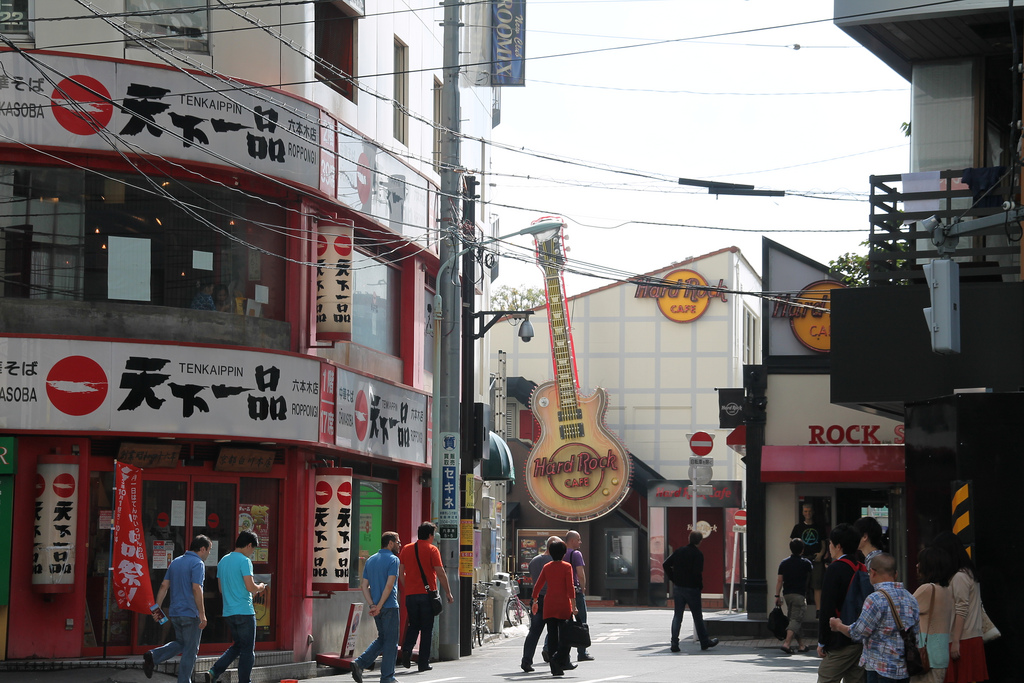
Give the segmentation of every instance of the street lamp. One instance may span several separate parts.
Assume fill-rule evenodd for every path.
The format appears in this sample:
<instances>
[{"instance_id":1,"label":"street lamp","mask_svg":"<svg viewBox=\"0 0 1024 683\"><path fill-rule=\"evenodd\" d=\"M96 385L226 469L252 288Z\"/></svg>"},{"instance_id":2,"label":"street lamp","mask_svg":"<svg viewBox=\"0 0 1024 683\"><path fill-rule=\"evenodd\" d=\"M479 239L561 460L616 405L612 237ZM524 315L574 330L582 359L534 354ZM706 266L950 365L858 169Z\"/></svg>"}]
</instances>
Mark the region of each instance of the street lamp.
<instances>
[{"instance_id":1,"label":"street lamp","mask_svg":"<svg viewBox=\"0 0 1024 683\"><path fill-rule=\"evenodd\" d=\"M457 576L460 557L459 537L461 476L463 470L472 471L472 454L469 450L472 440L467 438L474 420L474 341L482 336L496 322L496 318L485 325L482 320L479 336L474 331L474 321L477 317L474 308L475 259L465 259L463 272L462 335L442 334L441 323L445 311L441 288L459 257L488 244L522 235L540 236L561 229L565 223L560 219L545 217L520 230L494 238L458 251L441 265L437 276L438 287L434 298L435 352L435 375L433 379L432 514L438 521L441 554L446 572L451 579L453 567ZM471 653L470 632L472 601L472 578L459 580L458 609L442 612L438 641L440 654L453 659ZM525 341L533 336L533 329L528 320L530 312L515 312L525 318L519 334ZM459 376L460 342L462 346L462 372L461 397L453 389L457 384L450 375Z\"/></svg>"}]
</instances>

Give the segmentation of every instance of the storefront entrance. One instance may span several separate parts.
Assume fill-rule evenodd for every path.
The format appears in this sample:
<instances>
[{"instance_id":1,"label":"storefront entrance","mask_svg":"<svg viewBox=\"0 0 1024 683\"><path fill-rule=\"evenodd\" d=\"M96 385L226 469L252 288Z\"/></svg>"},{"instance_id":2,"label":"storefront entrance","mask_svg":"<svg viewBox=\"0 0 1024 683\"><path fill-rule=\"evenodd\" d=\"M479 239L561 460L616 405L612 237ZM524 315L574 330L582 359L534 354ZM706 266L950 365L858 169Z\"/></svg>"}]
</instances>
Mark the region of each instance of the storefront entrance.
<instances>
[{"instance_id":1,"label":"storefront entrance","mask_svg":"<svg viewBox=\"0 0 1024 683\"><path fill-rule=\"evenodd\" d=\"M217 561L233 550L238 531L245 529L254 531L260 537L260 546L253 558L255 581L268 583L268 590L256 598L257 648L275 646L273 578L278 570L277 536L279 503L279 484L278 479L230 476L210 471L194 475L164 473L154 469L145 472L142 490L142 524L146 538L147 558L154 597L158 592L170 561L185 552L194 536L202 533L211 539L213 548L207 563L204 586L205 606L209 622L203 634L201 652L219 652L231 642L228 626L222 617L222 605L217 578ZM110 557L113 472L93 472L91 478L90 536L87 593L87 616L83 647L84 654L139 654L173 639L171 622L158 626L150 616L120 609L112 598L108 601L107 569ZM165 610L170 600L164 599Z\"/></svg>"}]
</instances>

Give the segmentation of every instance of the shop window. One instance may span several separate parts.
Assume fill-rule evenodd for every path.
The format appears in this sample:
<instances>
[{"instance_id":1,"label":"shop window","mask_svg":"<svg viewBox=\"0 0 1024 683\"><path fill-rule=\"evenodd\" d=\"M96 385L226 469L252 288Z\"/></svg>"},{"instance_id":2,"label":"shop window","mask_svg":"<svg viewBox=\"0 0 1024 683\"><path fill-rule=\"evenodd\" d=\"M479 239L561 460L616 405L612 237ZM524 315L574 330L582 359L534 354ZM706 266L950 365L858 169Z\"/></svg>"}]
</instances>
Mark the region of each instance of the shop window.
<instances>
[{"instance_id":1,"label":"shop window","mask_svg":"<svg viewBox=\"0 0 1024 683\"><path fill-rule=\"evenodd\" d=\"M352 338L354 342L394 356L399 355L399 317L400 275L398 269L360 252L354 252L353 257L352 280L353 304Z\"/></svg>"},{"instance_id":2,"label":"shop window","mask_svg":"<svg viewBox=\"0 0 1024 683\"><path fill-rule=\"evenodd\" d=\"M0 32L15 39L21 36L27 36L30 32L30 5L29 0L0 0Z\"/></svg>"},{"instance_id":3,"label":"shop window","mask_svg":"<svg viewBox=\"0 0 1024 683\"><path fill-rule=\"evenodd\" d=\"M316 78L340 93L350 100L355 101L355 83L354 79L357 29L356 17L348 14L331 2L323 1L316 3L315 16L315 54L318 59L315 68Z\"/></svg>"},{"instance_id":4,"label":"shop window","mask_svg":"<svg viewBox=\"0 0 1024 683\"><path fill-rule=\"evenodd\" d=\"M127 24L133 29L157 40L156 47L169 47L179 50L205 54L209 52L208 33L210 21L208 3L194 0L125 0L125 8L127 16ZM129 41L130 46L143 48L150 43ZM165 14L152 10L167 10Z\"/></svg>"},{"instance_id":5,"label":"shop window","mask_svg":"<svg viewBox=\"0 0 1024 683\"><path fill-rule=\"evenodd\" d=\"M397 485L374 481L357 480L354 489L353 512L356 522L356 531L353 538L351 584L353 588L357 587L366 560L379 551L381 535L386 531L395 531L397 526ZM402 539L406 544L414 539Z\"/></svg>"},{"instance_id":6,"label":"shop window","mask_svg":"<svg viewBox=\"0 0 1024 683\"><path fill-rule=\"evenodd\" d=\"M258 535L260 543L253 557L254 581L267 583L268 589L254 597L254 606L257 622L257 641L274 641L277 636L274 617L277 613L274 605L281 604L277 598L279 591L275 589L275 579L279 576L280 560L280 514L279 480L264 478L242 478L239 487L238 519L237 530L252 530Z\"/></svg>"},{"instance_id":7,"label":"shop window","mask_svg":"<svg viewBox=\"0 0 1024 683\"><path fill-rule=\"evenodd\" d=\"M271 255L285 253L284 210L216 187L166 180L166 197L155 196L134 177L102 177L77 170L0 166L0 257L5 274L0 291L5 298L119 302L211 310L281 320L285 318L284 261Z\"/></svg>"}]
</instances>

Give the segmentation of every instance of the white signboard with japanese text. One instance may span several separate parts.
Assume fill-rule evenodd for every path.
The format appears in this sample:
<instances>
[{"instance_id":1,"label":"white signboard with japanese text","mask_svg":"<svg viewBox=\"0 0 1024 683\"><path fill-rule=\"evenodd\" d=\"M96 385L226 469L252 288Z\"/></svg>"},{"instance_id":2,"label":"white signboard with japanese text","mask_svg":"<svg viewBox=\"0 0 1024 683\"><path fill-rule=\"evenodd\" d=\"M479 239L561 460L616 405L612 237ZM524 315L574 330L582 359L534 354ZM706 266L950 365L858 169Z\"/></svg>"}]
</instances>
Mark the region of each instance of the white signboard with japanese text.
<instances>
[{"instance_id":1,"label":"white signboard with japanese text","mask_svg":"<svg viewBox=\"0 0 1024 683\"><path fill-rule=\"evenodd\" d=\"M0 428L193 434L242 434L259 439L317 442L319 437L319 360L295 356L220 348L153 344L102 342L61 339L0 337Z\"/></svg>"},{"instance_id":2,"label":"white signboard with japanese text","mask_svg":"<svg viewBox=\"0 0 1024 683\"><path fill-rule=\"evenodd\" d=\"M336 400L336 445L375 455L385 456L409 462L426 463L426 416L427 396L419 393L338 369Z\"/></svg>"},{"instance_id":3,"label":"white signboard with japanese text","mask_svg":"<svg viewBox=\"0 0 1024 683\"><path fill-rule=\"evenodd\" d=\"M333 468L317 471L314 492L315 502L313 524L314 559L312 581L314 590L325 591L346 590L350 582L351 572L352 514L352 468Z\"/></svg>"},{"instance_id":4,"label":"white signboard with japanese text","mask_svg":"<svg viewBox=\"0 0 1024 683\"><path fill-rule=\"evenodd\" d=\"M40 462L37 466L36 498L35 502L36 520L32 562L32 585L42 591L60 590L59 586L73 586L75 577L75 556L78 520L79 464L74 458L58 458L53 462Z\"/></svg>"},{"instance_id":5,"label":"white signboard with japanese text","mask_svg":"<svg viewBox=\"0 0 1024 683\"><path fill-rule=\"evenodd\" d=\"M0 83L0 140L30 145L138 153L231 167L280 178L318 190L320 182L320 110L314 105L279 92L234 81L135 64L43 54L32 56L43 68L38 67L17 52L0 53L3 78Z\"/></svg>"}]
</instances>

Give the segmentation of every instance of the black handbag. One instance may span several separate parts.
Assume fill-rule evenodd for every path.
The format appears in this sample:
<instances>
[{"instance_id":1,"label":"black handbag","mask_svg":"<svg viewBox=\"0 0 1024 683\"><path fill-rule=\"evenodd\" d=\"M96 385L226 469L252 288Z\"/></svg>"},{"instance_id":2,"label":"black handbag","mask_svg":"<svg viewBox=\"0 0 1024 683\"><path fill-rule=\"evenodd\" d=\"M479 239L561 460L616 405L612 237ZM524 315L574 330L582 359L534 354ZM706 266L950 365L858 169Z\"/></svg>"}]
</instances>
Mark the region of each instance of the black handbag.
<instances>
[{"instance_id":1,"label":"black handbag","mask_svg":"<svg viewBox=\"0 0 1024 683\"><path fill-rule=\"evenodd\" d=\"M775 606L769 615L767 624L770 631L778 640L785 640L789 620L783 612L780 606Z\"/></svg>"},{"instance_id":2,"label":"black handbag","mask_svg":"<svg viewBox=\"0 0 1024 683\"><path fill-rule=\"evenodd\" d=\"M418 544L414 544L414 552L424 586L425 592L430 601L433 615L438 616L443 610L443 603L439 594L439 591L431 589L427 580L418 551Z\"/></svg>"},{"instance_id":3,"label":"black handbag","mask_svg":"<svg viewBox=\"0 0 1024 683\"><path fill-rule=\"evenodd\" d=\"M922 654L912 633L903 628L898 612L892 599L884 590L880 590L889 603L898 631L904 643L904 657L908 676L918 676L928 672L930 669L923 660Z\"/></svg>"},{"instance_id":4,"label":"black handbag","mask_svg":"<svg viewBox=\"0 0 1024 683\"><path fill-rule=\"evenodd\" d=\"M588 624L579 622L574 619L571 619L564 623L560 636L565 638L569 648L587 648L591 646L591 640Z\"/></svg>"}]
</instances>

